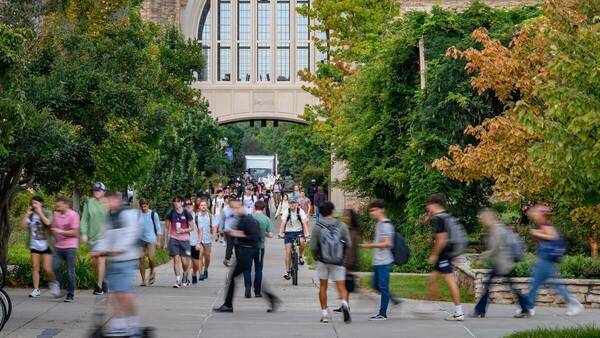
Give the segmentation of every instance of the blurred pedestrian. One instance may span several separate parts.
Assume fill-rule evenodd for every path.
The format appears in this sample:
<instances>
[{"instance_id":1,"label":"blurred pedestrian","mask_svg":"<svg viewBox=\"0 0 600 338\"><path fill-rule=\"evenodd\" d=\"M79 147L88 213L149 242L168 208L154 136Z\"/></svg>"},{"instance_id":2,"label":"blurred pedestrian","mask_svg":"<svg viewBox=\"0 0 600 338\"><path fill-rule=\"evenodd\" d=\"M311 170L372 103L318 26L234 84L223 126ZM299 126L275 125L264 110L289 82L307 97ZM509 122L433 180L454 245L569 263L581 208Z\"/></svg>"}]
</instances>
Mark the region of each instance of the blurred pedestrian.
<instances>
[{"instance_id":1,"label":"blurred pedestrian","mask_svg":"<svg viewBox=\"0 0 600 338\"><path fill-rule=\"evenodd\" d=\"M317 222L320 218L320 216L319 207L320 205L327 200L327 198L324 192L324 188L321 186L317 186L317 191L313 199L313 200L315 207L315 215Z\"/></svg>"},{"instance_id":2,"label":"blurred pedestrian","mask_svg":"<svg viewBox=\"0 0 600 338\"><path fill-rule=\"evenodd\" d=\"M155 264L156 247L161 245L162 230L159 214L150 208L148 199L142 198L139 202L140 209L139 218L139 224L142 230L141 237L142 248L139 265L141 278L141 286L152 285L155 281L155 274L154 270ZM148 255L148 260L150 273L147 281L146 276L145 256Z\"/></svg>"},{"instance_id":3,"label":"blurred pedestrian","mask_svg":"<svg viewBox=\"0 0 600 338\"><path fill-rule=\"evenodd\" d=\"M102 234L105 226L108 209L106 205L105 193L106 189L105 185L101 182L96 182L93 187L93 197L88 199L84 207L81 219L80 229L82 242L87 244L91 252ZM94 295L101 295L106 292L105 275L105 256L94 256L91 261L97 276L97 284L93 292Z\"/></svg>"},{"instance_id":4,"label":"blurred pedestrian","mask_svg":"<svg viewBox=\"0 0 600 338\"><path fill-rule=\"evenodd\" d=\"M194 229L194 222L193 217L184 207L184 199L178 196L172 199L173 209L165 216L165 224L168 231L168 246L169 254L173 259L174 272L176 280L172 288L178 288L182 286L187 286L189 282L188 276L189 258L191 254L190 245L190 234ZM183 271L183 280L182 278Z\"/></svg>"},{"instance_id":5,"label":"blurred pedestrian","mask_svg":"<svg viewBox=\"0 0 600 338\"><path fill-rule=\"evenodd\" d=\"M434 264L434 269L430 275L428 286L428 294L429 298L436 298L438 291L438 279L442 275L449 289L454 306L453 314L444 319L448 321L464 321L464 314L462 306L460 302L460 292L453 271L452 260L463 252L457 253L459 244L456 239L452 238L453 228L457 230L461 227L453 216L449 215L445 208L445 196L441 194L434 194L426 200L426 209L435 228L435 236L433 250L428 260L429 264Z\"/></svg>"},{"instance_id":6,"label":"blurred pedestrian","mask_svg":"<svg viewBox=\"0 0 600 338\"><path fill-rule=\"evenodd\" d=\"M271 221L265 214L266 202L260 200L255 203L254 208L255 210L253 216L258 223L260 228L260 238L258 246L258 250L250 265L250 269L244 271L245 295L246 298L251 298L251 289L253 285L255 297L259 298L262 297L262 275L265 251L265 237L272 238L273 236L273 226ZM252 284L252 265L254 265L254 281Z\"/></svg>"},{"instance_id":7,"label":"blurred pedestrian","mask_svg":"<svg viewBox=\"0 0 600 338\"><path fill-rule=\"evenodd\" d=\"M480 255L480 259L490 261L492 266L491 271L484 283L484 291L477 303L473 312L469 317L481 318L485 317L492 280L497 277L502 277L506 279L512 291L517 297L522 313L528 313L526 298L514 287L511 278L514 274L515 258L511 248L510 237L511 230L509 229L499 220L495 211L491 209L485 209L480 212L478 217L486 232L486 251Z\"/></svg>"},{"instance_id":8,"label":"blurred pedestrian","mask_svg":"<svg viewBox=\"0 0 600 338\"><path fill-rule=\"evenodd\" d=\"M516 318L527 318L534 315L534 308L539 287L551 278L555 279L550 284L564 299L567 304L567 315L572 316L579 314L583 311L583 307L580 302L571 295L563 283L556 279L560 277L558 273L559 269L559 264L566 250L566 245L562 237L550 220L551 210L549 207L538 204L529 209L528 214L529 219L535 223L536 227L530 230L531 235L537 240L537 258L533 268L530 287L527 296L527 307L529 311L517 313Z\"/></svg>"},{"instance_id":9,"label":"blurred pedestrian","mask_svg":"<svg viewBox=\"0 0 600 338\"><path fill-rule=\"evenodd\" d=\"M235 238L236 261L228 276L228 283L224 303L219 307L212 309L216 312L233 312L233 302L236 278L250 268L253 259L258 254L260 241L260 227L257 221L250 215L246 215L244 208L239 200L231 200L230 205L237 218L238 222L234 229L229 231L229 236ZM276 311L281 300L276 296L263 284L262 291L269 305L269 311Z\"/></svg>"},{"instance_id":10,"label":"blurred pedestrian","mask_svg":"<svg viewBox=\"0 0 600 338\"><path fill-rule=\"evenodd\" d=\"M350 240L351 245L347 246L346 249L344 262L346 277L346 288L348 292L348 302L349 300L349 294L355 290L357 281L353 273L354 271L358 271L359 258L358 251L358 246L361 241L360 227L358 214L352 209L345 209L341 220L348 225ZM341 306L339 308L332 310L335 312L341 313L343 310Z\"/></svg>"},{"instance_id":11,"label":"blurred pedestrian","mask_svg":"<svg viewBox=\"0 0 600 338\"><path fill-rule=\"evenodd\" d=\"M139 224L139 216L136 210L125 207L123 201L121 193L117 192L109 192L107 196L109 212L105 232L91 253L95 257L101 256L108 257L107 272L107 277L109 296L109 301L112 305L112 317L110 326L106 336L121 336L136 337L141 336L140 323L135 305L135 295L133 291L134 278L142 251L139 244L142 230Z\"/></svg>"},{"instance_id":12,"label":"blurred pedestrian","mask_svg":"<svg viewBox=\"0 0 600 338\"><path fill-rule=\"evenodd\" d=\"M54 285L55 276L52 270L52 252L48 240L50 232L50 228L52 223L52 214L45 208L43 199L39 196L33 196L27 211L20 224L22 228L28 228L29 232L29 246L32 264L32 280L34 288L28 297L35 298L40 297L41 293L39 289L40 275L40 264L51 286ZM60 291L55 289L50 291L56 294Z\"/></svg>"}]
</instances>

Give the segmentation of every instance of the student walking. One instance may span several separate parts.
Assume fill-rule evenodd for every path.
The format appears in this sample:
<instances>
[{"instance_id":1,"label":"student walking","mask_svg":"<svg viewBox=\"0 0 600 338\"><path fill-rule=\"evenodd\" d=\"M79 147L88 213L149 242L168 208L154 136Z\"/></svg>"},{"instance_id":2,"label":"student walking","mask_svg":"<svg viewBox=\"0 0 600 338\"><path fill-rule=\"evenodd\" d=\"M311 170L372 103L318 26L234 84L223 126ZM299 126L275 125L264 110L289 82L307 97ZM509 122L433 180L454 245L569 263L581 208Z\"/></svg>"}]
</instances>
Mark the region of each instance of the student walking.
<instances>
[{"instance_id":1,"label":"student walking","mask_svg":"<svg viewBox=\"0 0 600 338\"><path fill-rule=\"evenodd\" d=\"M543 284L549 279L558 277L559 265L565 250L565 245L564 240L549 219L552 210L549 207L541 205L536 205L528 210L528 217L538 226L530 230L532 236L538 241L537 250L537 258L533 268L532 276L532 280L527 297L527 307L529 311L519 313L514 317L521 318L527 318L533 315L538 289ZM563 283L554 280L551 284L558 293L562 295L567 305L567 316L574 316L582 312L584 309L580 302L571 295Z\"/></svg>"},{"instance_id":2,"label":"student walking","mask_svg":"<svg viewBox=\"0 0 600 338\"><path fill-rule=\"evenodd\" d=\"M150 208L148 199L142 198L139 202L140 209L139 216L139 225L141 228L141 242L142 246L140 259L139 263L139 267L141 279L141 286L152 285L155 281L155 271L154 273L156 248L161 242L162 232L159 214ZM147 254L150 272L148 279L146 281L146 276L145 257Z\"/></svg>"},{"instance_id":3,"label":"student walking","mask_svg":"<svg viewBox=\"0 0 600 338\"><path fill-rule=\"evenodd\" d=\"M44 208L44 200L39 196L33 196L31 200L30 205L27 211L21 222L21 227L29 229L29 243L32 265L32 279L34 288L28 297L35 298L40 297L41 293L39 289L40 279L40 264L51 286L56 284L54 282L55 278L52 269L52 251L49 245L48 240L52 218L51 212ZM55 288L51 293L58 294L60 291Z\"/></svg>"},{"instance_id":4,"label":"student walking","mask_svg":"<svg viewBox=\"0 0 600 338\"><path fill-rule=\"evenodd\" d=\"M317 221L320 219L319 206L327 200L327 197L324 192L324 188L322 186L318 186L313 201L315 208L315 216Z\"/></svg>"},{"instance_id":5,"label":"student walking","mask_svg":"<svg viewBox=\"0 0 600 338\"><path fill-rule=\"evenodd\" d=\"M346 288L348 292L348 303L350 293L354 291L354 287L353 283L356 282L352 273L353 271L357 271L358 267L358 246L361 241L360 227L359 225L358 214L352 209L345 209L343 214L342 221L349 226L348 227L351 245L346 248L344 262L346 277ZM341 313L344 308L340 306L339 308L333 310L334 312Z\"/></svg>"},{"instance_id":6,"label":"student walking","mask_svg":"<svg viewBox=\"0 0 600 338\"><path fill-rule=\"evenodd\" d=\"M512 291L517 297L522 313L527 314L528 312L526 299L518 290L514 288L511 277L514 273L515 259L514 254L511 249L511 245L509 236L512 231L500 222L495 211L490 209L485 209L479 213L479 220L485 229L487 234L485 242L487 250L481 254L480 259L490 261L492 266L491 271L484 285L484 292L478 301L473 312L469 317L480 318L485 317L487 308L491 282L495 277L502 277L506 279Z\"/></svg>"},{"instance_id":7,"label":"student walking","mask_svg":"<svg viewBox=\"0 0 600 338\"><path fill-rule=\"evenodd\" d=\"M108 211L106 204L105 194L106 188L102 182L96 182L93 187L93 197L88 199L84 207L81 219L80 229L82 242L87 243L91 252L102 234L103 233ZM93 256L91 261L97 276L97 284L93 292L94 295L103 295L106 291L106 285L104 281L105 275L105 256Z\"/></svg>"},{"instance_id":8,"label":"student walking","mask_svg":"<svg viewBox=\"0 0 600 338\"><path fill-rule=\"evenodd\" d=\"M435 237L433 250L428 260L429 264L434 264L434 271L430 274L428 288L429 297L433 297L438 291L438 280L440 276L443 276L451 295L452 300L454 304L454 313L444 319L448 321L464 321L464 314L460 299L459 290L453 272L452 260L460 254L457 251L458 242L450 236L451 227L453 226L462 228L453 217L448 214L445 209L445 197L441 194L434 194L427 199L426 204L426 208L429 214L430 220L433 224L435 228Z\"/></svg>"},{"instance_id":9,"label":"student walking","mask_svg":"<svg viewBox=\"0 0 600 338\"><path fill-rule=\"evenodd\" d=\"M216 234L218 225L214 224L214 220L212 214L208 210L208 202L204 199L200 199L196 201L195 218L195 223L201 234L198 247L200 250L200 256L198 268L199 273L198 280L202 281L208 278L208 269L210 265L210 260L212 248L212 243L216 237ZM192 278L193 285L196 278L195 271Z\"/></svg>"},{"instance_id":10,"label":"student walking","mask_svg":"<svg viewBox=\"0 0 600 338\"><path fill-rule=\"evenodd\" d=\"M374 250L373 257L373 268L372 287L381 294L380 307L378 313L369 318L370 321L382 321L387 320L387 311L390 300L395 304L401 303L394 298L389 289L390 274L394 260L391 249L393 245L393 241L395 230L393 225L386 215L386 203L382 200L373 200L368 207L370 217L377 222L375 226L375 237L373 243L362 243L358 247Z\"/></svg>"},{"instance_id":11,"label":"student walking","mask_svg":"<svg viewBox=\"0 0 600 338\"><path fill-rule=\"evenodd\" d=\"M134 278L142 252L139 242L142 230L138 223L139 216L137 211L124 206L121 192L108 192L107 197L109 211L105 233L99 240L91 254L95 257L100 256L108 257L107 262L107 277L109 297L109 301L112 305L112 317L110 327L106 333L107 336L116 336L141 337L140 324L135 305L135 295L133 291Z\"/></svg>"},{"instance_id":12,"label":"student walking","mask_svg":"<svg viewBox=\"0 0 600 338\"><path fill-rule=\"evenodd\" d=\"M317 276L320 280L319 297L321 308L321 323L329 323L329 318L327 300L327 294L328 280L332 280L335 284L338 291L345 323L350 323L351 319L348 301L348 292L345 285L346 275L344 264L344 257L346 249L352 245L347 226L333 217L334 205L330 202L325 202L320 207L323 217L312 229L310 246L313 256L318 261L316 269Z\"/></svg>"},{"instance_id":13,"label":"student walking","mask_svg":"<svg viewBox=\"0 0 600 338\"><path fill-rule=\"evenodd\" d=\"M226 197L226 201L227 203L223 209L219 223L222 235L225 239L226 245L225 257L223 263L227 267L231 266L231 261L234 249L233 237L229 236L229 232L235 229L238 219L231 205L240 202L233 196Z\"/></svg>"},{"instance_id":14,"label":"student walking","mask_svg":"<svg viewBox=\"0 0 600 338\"><path fill-rule=\"evenodd\" d=\"M236 253L236 261L228 276L228 284L224 302L222 306L212 309L216 312L233 312L233 300L235 288L235 279L245 271L249 269L252 261L259 251L260 235L260 227L258 223L252 216L246 215L241 202L237 200L233 200L230 205L239 221L235 228L230 231L228 234L236 239L236 243L235 247ZM269 305L268 311L272 312L276 310L281 301L269 289L262 285L262 293L264 294Z\"/></svg>"},{"instance_id":15,"label":"student walking","mask_svg":"<svg viewBox=\"0 0 600 338\"><path fill-rule=\"evenodd\" d=\"M286 212L289 208L289 197L288 195L284 193L282 196L281 201L280 201L275 214L275 218L280 217L282 217L284 212Z\"/></svg>"},{"instance_id":16,"label":"student walking","mask_svg":"<svg viewBox=\"0 0 600 338\"><path fill-rule=\"evenodd\" d=\"M244 271L245 295L246 298L251 298L251 289L253 285L255 297L259 298L262 297L261 289L262 281L262 275L265 251L265 237L271 238L273 237L272 222L265 214L266 202L260 200L255 203L254 208L255 210L253 216L258 223L260 228L260 238L258 246L258 250L256 254L253 258L249 269ZM252 265L254 265L255 276L254 279L254 283L252 283Z\"/></svg>"},{"instance_id":17,"label":"student walking","mask_svg":"<svg viewBox=\"0 0 600 338\"><path fill-rule=\"evenodd\" d=\"M52 227L55 242L54 246L53 261L52 259L54 275L59 276L61 264L65 261L67 269L67 295L63 302L72 302L74 299L76 278L75 273L75 262L79 241L80 216L75 211L71 209L70 201L64 197L57 197L55 207L56 211L53 216ZM60 296L60 286L56 280L50 284L50 290L58 290L58 292L50 291L56 296Z\"/></svg>"},{"instance_id":18,"label":"student walking","mask_svg":"<svg viewBox=\"0 0 600 338\"><path fill-rule=\"evenodd\" d=\"M168 246L169 250L169 254L173 259L174 269L174 273L176 277L176 281L172 288L177 288L188 285L189 281L187 274L189 266L190 248L190 234L194 229L194 222L193 217L188 211L183 208L184 200L180 197L173 198L173 209L166 215L165 222L169 237ZM183 281L181 275L183 270Z\"/></svg>"}]
</instances>

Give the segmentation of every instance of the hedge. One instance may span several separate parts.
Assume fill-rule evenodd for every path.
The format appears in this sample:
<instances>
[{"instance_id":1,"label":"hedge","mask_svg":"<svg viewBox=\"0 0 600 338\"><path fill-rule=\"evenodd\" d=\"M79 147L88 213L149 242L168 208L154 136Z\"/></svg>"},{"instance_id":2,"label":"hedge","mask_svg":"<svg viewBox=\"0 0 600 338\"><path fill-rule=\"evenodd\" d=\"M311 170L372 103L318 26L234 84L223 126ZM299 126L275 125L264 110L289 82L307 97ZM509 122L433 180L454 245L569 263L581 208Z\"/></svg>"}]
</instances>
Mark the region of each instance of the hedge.
<instances>
[{"instance_id":1,"label":"hedge","mask_svg":"<svg viewBox=\"0 0 600 338\"><path fill-rule=\"evenodd\" d=\"M560 329L555 329L541 328L525 331L517 332L504 337L507 338L600 338L600 329L593 326L586 326L588 327L583 327Z\"/></svg>"}]
</instances>

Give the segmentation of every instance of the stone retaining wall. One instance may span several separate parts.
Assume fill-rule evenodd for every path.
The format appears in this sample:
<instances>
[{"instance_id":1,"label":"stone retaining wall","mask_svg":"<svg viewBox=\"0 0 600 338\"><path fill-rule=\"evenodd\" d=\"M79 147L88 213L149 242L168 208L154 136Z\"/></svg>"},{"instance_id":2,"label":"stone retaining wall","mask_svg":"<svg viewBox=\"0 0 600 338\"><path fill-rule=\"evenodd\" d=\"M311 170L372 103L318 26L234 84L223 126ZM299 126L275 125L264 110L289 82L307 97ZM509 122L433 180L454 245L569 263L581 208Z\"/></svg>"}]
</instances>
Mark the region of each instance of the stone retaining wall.
<instances>
[{"instance_id":1,"label":"stone retaining wall","mask_svg":"<svg viewBox=\"0 0 600 338\"><path fill-rule=\"evenodd\" d=\"M585 306L591 308L600 308L600 280L582 279L563 279L559 281L564 283L571 294ZM475 294L476 298L479 298L483 292L484 285L483 284L484 279L489 270L485 269L471 269L467 264L460 264L455 270L455 274L457 278L459 286L464 288ZM492 282L490 296L490 302L500 304L515 304L515 299L508 284L500 278L495 278ZM549 285L545 285L538 290L537 305L565 305L564 300ZM530 282L530 278L524 277L514 277L512 280L516 289L520 290L522 293L526 293L529 287Z\"/></svg>"}]
</instances>

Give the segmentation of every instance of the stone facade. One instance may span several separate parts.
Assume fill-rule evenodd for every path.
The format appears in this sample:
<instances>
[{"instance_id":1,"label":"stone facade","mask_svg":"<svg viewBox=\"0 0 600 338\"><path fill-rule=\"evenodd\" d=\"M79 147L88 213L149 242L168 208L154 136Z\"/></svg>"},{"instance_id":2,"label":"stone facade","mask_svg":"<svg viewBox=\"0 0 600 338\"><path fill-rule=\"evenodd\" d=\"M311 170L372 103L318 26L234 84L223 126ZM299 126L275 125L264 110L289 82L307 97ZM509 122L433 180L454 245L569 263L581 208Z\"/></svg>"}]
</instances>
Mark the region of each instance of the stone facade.
<instances>
[{"instance_id":1,"label":"stone facade","mask_svg":"<svg viewBox=\"0 0 600 338\"><path fill-rule=\"evenodd\" d=\"M193 2L197 0L145 0L142 7L142 14L143 18L154 21L167 22L175 22L179 23L181 18L181 12L184 11L189 2ZM469 5L472 0L402 0L401 7L403 11L414 10L424 10L429 11L436 4L448 9L462 9ZM542 0L484 0L485 3L492 6L505 7L517 6L527 4L538 3Z\"/></svg>"},{"instance_id":2,"label":"stone facade","mask_svg":"<svg viewBox=\"0 0 600 338\"><path fill-rule=\"evenodd\" d=\"M564 283L571 294L582 303L585 307L594 308L600 308L600 280L582 279L561 279L560 282ZM468 265L460 264L455 270L455 274L459 285L475 295L477 299L483 294L485 277L489 270L485 269L470 269ZM499 278L492 280L490 295L490 302L498 304L515 304L515 299L508 284ZM544 306L565 306L563 298L559 295L548 285L544 285L538 292L536 304ZM515 288L526 294L530 283L530 278L512 278Z\"/></svg>"}]
</instances>

